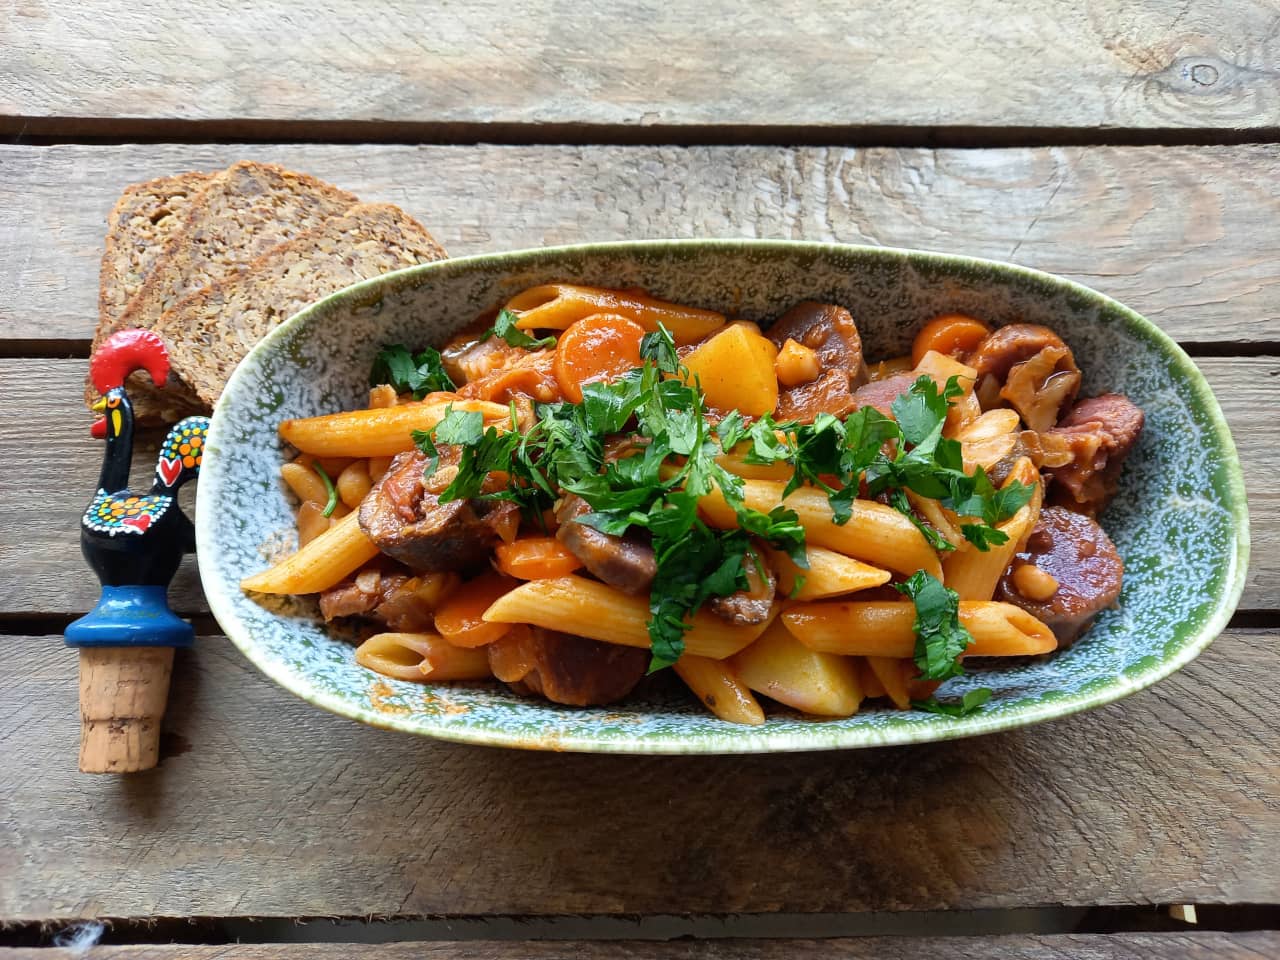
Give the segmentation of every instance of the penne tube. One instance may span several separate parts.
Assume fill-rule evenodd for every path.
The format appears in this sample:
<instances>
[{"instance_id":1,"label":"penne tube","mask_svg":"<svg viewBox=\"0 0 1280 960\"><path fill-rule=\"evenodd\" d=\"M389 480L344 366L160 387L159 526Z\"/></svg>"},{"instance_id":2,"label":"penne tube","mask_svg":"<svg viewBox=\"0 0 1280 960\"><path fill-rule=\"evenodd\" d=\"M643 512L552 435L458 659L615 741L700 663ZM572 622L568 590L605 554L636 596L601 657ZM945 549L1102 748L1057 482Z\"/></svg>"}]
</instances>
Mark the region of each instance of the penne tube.
<instances>
[{"instance_id":1,"label":"penne tube","mask_svg":"<svg viewBox=\"0 0 1280 960\"><path fill-rule=\"evenodd\" d=\"M961 600L988 600L992 598L1000 580L1011 563L1015 554L1030 534L1039 516L1043 494L1043 486L1037 470L1029 458L1020 458L1005 483L1015 480L1035 486L1031 500L997 528L1009 536L1005 544L992 546L986 551L980 551L966 541L958 541L958 549L947 556L943 561L946 585L957 592Z\"/></svg>"},{"instance_id":2,"label":"penne tube","mask_svg":"<svg viewBox=\"0 0 1280 960\"><path fill-rule=\"evenodd\" d=\"M509 300L505 307L518 315L517 325L521 330L540 329L562 330L579 320L600 313L620 315L637 323L648 332L656 332L661 324L667 329L678 344L692 343L701 339L725 324L725 318L721 313L660 301L643 293L558 283L553 283L527 289Z\"/></svg>"},{"instance_id":3,"label":"penne tube","mask_svg":"<svg viewBox=\"0 0 1280 960\"><path fill-rule=\"evenodd\" d=\"M611 643L644 648L651 647L648 631L649 607L648 598L629 595L599 582L576 576L526 582L497 599L484 613L484 620L494 623L524 623ZM735 627L706 611L699 611L692 618L692 627L683 635L687 653L717 659L729 657L756 639L768 624Z\"/></svg>"},{"instance_id":4,"label":"penne tube","mask_svg":"<svg viewBox=\"0 0 1280 960\"><path fill-rule=\"evenodd\" d=\"M487 679L491 677L487 653L482 650L471 650L455 647L438 635L425 633L381 633L368 638L355 650L355 660L363 666L389 677L420 682Z\"/></svg>"},{"instance_id":5,"label":"penne tube","mask_svg":"<svg viewBox=\"0 0 1280 960\"><path fill-rule=\"evenodd\" d=\"M299 535L299 547L303 547L330 529L334 521L329 517L323 516L323 506L312 501L306 501L300 507L297 514L297 523Z\"/></svg>"},{"instance_id":6,"label":"penne tube","mask_svg":"<svg viewBox=\"0 0 1280 960\"><path fill-rule=\"evenodd\" d=\"M673 669L704 705L719 718L729 722L757 726L765 722L764 712L750 690L727 661L685 654L674 665Z\"/></svg>"},{"instance_id":7,"label":"penne tube","mask_svg":"<svg viewBox=\"0 0 1280 960\"><path fill-rule=\"evenodd\" d=\"M798 600L814 600L847 594L885 584L891 579L889 572L822 547L808 546L806 552L809 567L806 571L798 567L785 552L769 548L767 552L771 565L777 574L779 595ZM792 593L797 577L803 577L803 584L799 591Z\"/></svg>"},{"instance_id":8,"label":"penne tube","mask_svg":"<svg viewBox=\"0 0 1280 960\"><path fill-rule=\"evenodd\" d=\"M909 575L921 569L941 580L942 570L939 559L919 530L897 510L873 501L854 500L851 519L843 525L836 525L826 493L812 487L800 487L783 504L796 512L805 530L807 543L827 548L876 566ZM785 484L773 481L744 480L744 501L747 506L767 513L780 503ZM717 488L699 500L699 506L710 525L727 529L737 525L736 515Z\"/></svg>"},{"instance_id":9,"label":"penne tube","mask_svg":"<svg viewBox=\"0 0 1280 960\"><path fill-rule=\"evenodd\" d=\"M381 633L368 638L355 649L355 659L358 664L385 676L406 681L425 682L426 678L421 668L430 649L425 635L406 633Z\"/></svg>"},{"instance_id":10,"label":"penne tube","mask_svg":"<svg viewBox=\"0 0 1280 960\"><path fill-rule=\"evenodd\" d=\"M716 462L727 471L737 476L749 479L779 481L785 483L790 480L794 470L788 463L778 462L770 464L753 464L745 462L744 456L736 454L722 454L716 458Z\"/></svg>"},{"instance_id":11,"label":"penne tube","mask_svg":"<svg viewBox=\"0 0 1280 960\"><path fill-rule=\"evenodd\" d=\"M920 673L913 660L907 660L869 656L864 661L876 678L885 693L898 709L907 710L911 708L911 697L908 687L908 678Z\"/></svg>"},{"instance_id":12,"label":"penne tube","mask_svg":"<svg viewBox=\"0 0 1280 960\"><path fill-rule=\"evenodd\" d=\"M858 667L858 678L866 699L877 699L887 696L886 691L869 663L869 658L862 657L853 659Z\"/></svg>"},{"instance_id":13,"label":"penne tube","mask_svg":"<svg viewBox=\"0 0 1280 960\"><path fill-rule=\"evenodd\" d=\"M319 456L370 457L392 456L413 448L412 431L432 429L444 416L449 408L460 411L479 411L484 415L486 423L504 429L510 425L510 410L501 404L477 400L451 399L405 404L388 408L356 410L308 418L283 420L279 427L280 437L301 451Z\"/></svg>"},{"instance_id":14,"label":"penne tube","mask_svg":"<svg viewBox=\"0 0 1280 960\"><path fill-rule=\"evenodd\" d=\"M856 712L864 696L854 659L814 650L800 642L776 619L755 642L732 658L732 665L744 682L754 691L802 712L816 715L846 717Z\"/></svg>"},{"instance_id":15,"label":"penne tube","mask_svg":"<svg viewBox=\"0 0 1280 960\"><path fill-rule=\"evenodd\" d=\"M365 535L358 522L358 513L353 512L340 519L325 532L270 568L241 581L242 590L272 594L308 594L317 593L332 587L379 554L379 550Z\"/></svg>"},{"instance_id":16,"label":"penne tube","mask_svg":"<svg viewBox=\"0 0 1280 960\"><path fill-rule=\"evenodd\" d=\"M941 390L951 376L958 377L958 384L965 392L954 400L948 412L944 435L952 437L966 425L979 417L982 411L974 393L976 370L954 358L939 352L931 350L926 352L913 372L915 376L929 375Z\"/></svg>"},{"instance_id":17,"label":"penne tube","mask_svg":"<svg viewBox=\"0 0 1280 960\"><path fill-rule=\"evenodd\" d=\"M936 500L924 497L908 489L904 491L908 501L916 513L920 516L945 539L952 544L958 546L965 542L963 534L953 522L953 516ZM945 571L945 559L943 565Z\"/></svg>"},{"instance_id":18,"label":"penne tube","mask_svg":"<svg viewBox=\"0 0 1280 960\"><path fill-rule=\"evenodd\" d=\"M793 635L812 650L848 655L910 659L915 655L915 605L909 602L875 602L827 601L799 605L784 612L780 619ZM1043 654L1056 649L1057 641L1049 627L1027 612L1011 604L991 601L960 601L959 620L975 639L964 656L1022 656Z\"/></svg>"},{"instance_id":19,"label":"penne tube","mask_svg":"<svg viewBox=\"0 0 1280 960\"><path fill-rule=\"evenodd\" d=\"M294 462L282 464L280 474L285 483L304 505L309 502L324 508L328 500L328 493L321 478L312 466Z\"/></svg>"}]
</instances>

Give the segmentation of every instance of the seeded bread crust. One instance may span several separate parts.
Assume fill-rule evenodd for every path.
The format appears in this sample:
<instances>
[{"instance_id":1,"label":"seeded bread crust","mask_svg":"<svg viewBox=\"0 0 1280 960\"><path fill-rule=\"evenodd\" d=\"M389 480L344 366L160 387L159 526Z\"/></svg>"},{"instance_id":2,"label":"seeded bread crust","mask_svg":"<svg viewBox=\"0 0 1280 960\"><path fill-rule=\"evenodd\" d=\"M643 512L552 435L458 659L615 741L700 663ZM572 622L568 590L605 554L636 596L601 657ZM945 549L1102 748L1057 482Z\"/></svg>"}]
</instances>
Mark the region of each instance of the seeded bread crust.
<instances>
[{"instance_id":1,"label":"seeded bread crust","mask_svg":"<svg viewBox=\"0 0 1280 960\"><path fill-rule=\"evenodd\" d=\"M211 173L188 172L128 186L109 214L105 248L100 271L99 317L102 324L112 324L123 312L150 272L170 237L184 225L190 204L211 179Z\"/></svg>"},{"instance_id":2,"label":"seeded bread crust","mask_svg":"<svg viewBox=\"0 0 1280 960\"><path fill-rule=\"evenodd\" d=\"M398 208L388 204L361 204L259 257L252 266L186 297L165 313L155 328L168 343L172 368L207 406L214 406L234 368L265 334L302 308L350 284L397 269L446 258L446 252L422 226Z\"/></svg>"},{"instance_id":3,"label":"seeded bread crust","mask_svg":"<svg viewBox=\"0 0 1280 960\"><path fill-rule=\"evenodd\" d=\"M98 330L94 342L95 347L112 330L131 299L138 291L166 247L168 240L183 227L192 201L208 184L214 175L201 172L187 172L128 186L107 217L108 226L100 273ZM85 402L90 405L97 397L97 392L86 379Z\"/></svg>"},{"instance_id":4,"label":"seeded bread crust","mask_svg":"<svg viewBox=\"0 0 1280 960\"><path fill-rule=\"evenodd\" d=\"M215 175L189 205L183 228L173 231L150 272L124 310L112 323L100 325L93 348L117 329L135 327L153 329L165 311L190 294L247 268L253 261L275 247L339 215L358 202L357 197L320 180L270 164L242 161ZM136 417L143 423L174 420L202 409L204 404L174 375L163 390L154 387L143 374L134 374L128 383Z\"/></svg>"}]
</instances>

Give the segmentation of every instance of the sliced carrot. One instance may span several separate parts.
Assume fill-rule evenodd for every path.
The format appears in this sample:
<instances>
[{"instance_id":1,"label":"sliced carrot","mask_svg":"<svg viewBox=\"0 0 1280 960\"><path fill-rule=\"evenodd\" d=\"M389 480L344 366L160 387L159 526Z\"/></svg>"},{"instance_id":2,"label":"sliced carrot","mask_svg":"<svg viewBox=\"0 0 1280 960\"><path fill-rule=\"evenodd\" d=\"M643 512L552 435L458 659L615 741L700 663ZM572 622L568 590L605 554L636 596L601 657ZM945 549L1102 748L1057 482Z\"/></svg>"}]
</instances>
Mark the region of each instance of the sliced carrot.
<instances>
[{"instance_id":1,"label":"sliced carrot","mask_svg":"<svg viewBox=\"0 0 1280 960\"><path fill-rule=\"evenodd\" d=\"M978 320L962 314L945 314L929 322L915 337L912 348L912 365L918 365L925 354L932 350L956 358L961 358L973 350L991 331L990 327Z\"/></svg>"},{"instance_id":2,"label":"sliced carrot","mask_svg":"<svg viewBox=\"0 0 1280 960\"><path fill-rule=\"evenodd\" d=\"M612 380L640 365L640 344L645 332L639 324L625 317L609 314L596 314L573 323L559 338L555 354L554 371L562 392L571 403L582 403L582 387L588 383Z\"/></svg>"},{"instance_id":3,"label":"sliced carrot","mask_svg":"<svg viewBox=\"0 0 1280 960\"><path fill-rule=\"evenodd\" d=\"M523 580L552 579L568 575L582 566L582 562L554 537L530 537L516 540L509 544L499 545L495 551L500 569L511 577Z\"/></svg>"},{"instance_id":4,"label":"sliced carrot","mask_svg":"<svg viewBox=\"0 0 1280 960\"><path fill-rule=\"evenodd\" d=\"M457 646L468 647L482 646L501 638L510 628L510 624L485 622L482 616L491 604L517 586L517 582L495 572L488 572L475 579L462 584L445 599L435 613L435 625L438 632L447 640Z\"/></svg>"}]
</instances>

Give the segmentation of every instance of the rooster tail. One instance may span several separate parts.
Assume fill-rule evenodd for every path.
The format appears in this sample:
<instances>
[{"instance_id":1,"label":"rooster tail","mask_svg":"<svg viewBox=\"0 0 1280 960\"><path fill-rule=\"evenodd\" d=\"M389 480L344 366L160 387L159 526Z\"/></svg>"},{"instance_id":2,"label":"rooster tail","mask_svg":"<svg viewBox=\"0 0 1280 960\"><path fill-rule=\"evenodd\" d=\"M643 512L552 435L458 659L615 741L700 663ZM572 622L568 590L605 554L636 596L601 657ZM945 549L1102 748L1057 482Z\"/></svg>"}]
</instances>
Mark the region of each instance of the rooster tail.
<instances>
[{"instance_id":1,"label":"rooster tail","mask_svg":"<svg viewBox=\"0 0 1280 960\"><path fill-rule=\"evenodd\" d=\"M162 445L157 461L154 484L152 489L155 494L175 491L185 483L199 476L210 421L208 417L194 416L180 421L171 428Z\"/></svg>"}]
</instances>

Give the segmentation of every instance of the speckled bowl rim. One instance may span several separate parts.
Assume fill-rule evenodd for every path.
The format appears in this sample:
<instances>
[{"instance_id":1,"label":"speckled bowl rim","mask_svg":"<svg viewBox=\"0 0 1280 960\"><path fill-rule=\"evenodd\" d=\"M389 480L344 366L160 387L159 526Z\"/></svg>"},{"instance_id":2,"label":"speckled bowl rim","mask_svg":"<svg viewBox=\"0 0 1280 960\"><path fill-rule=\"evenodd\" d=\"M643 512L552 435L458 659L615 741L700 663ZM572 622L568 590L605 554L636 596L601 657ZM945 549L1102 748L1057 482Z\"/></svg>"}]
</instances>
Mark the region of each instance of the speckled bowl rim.
<instances>
[{"instance_id":1,"label":"speckled bowl rim","mask_svg":"<svg viewBox=\"0 0 1280 960\"><path fill-rule=\"evenodd\" d=\"M777 733L727 725L724 737L685 738L651 734L602 740L579 734L540 739L515 731L442 723L428 714L390 715L359 706L344 697L315 687L304 676L284 671L260 653L248 627L236 615L232 597L221 582L201 576L211 612L230 639L259 670L298 697L327 711L377 727L457 742L524 749L623 754L703 754L722 755L862 748L942 741L1019 728L1067 716L1118 701L1163 679L1196 658L1226 627L1241 598L1245 584L1250 545L1246 492L1237 449L1216 397L1194 362L1162 329L1127 306L1091 288L1059 276L1002 261L902 248L785 240L723 239L675 239L572 244L456 258L406 268L351 285L299 311L259 342L230 377L225 393L234 392L240 379L298 325L349 300L367 304L369 290L413 288L423 277L475 271L515 270L527 262L559 256L625 253L651 256L693 248L731 252L852 255L959 269L970 268L1006 273L1055 286L1093 300L1122 320L1130 334L1150 341L1172 360L1203 412L1223 453L1226 479L1222 493L1234 525L1235 550L1212 611L1174 654L1140 670L1116 675L1109 684L1020 707L1017 712L956 718L934 715L927 724L902 725L874 731L817 724L803 733ZM198 554L214 548L208 519L217 506L210 501L221 484L205 482L197 490L196 525ZM213 415L208 444L214 449L224 428L221 404ZM218 471L217 458L207 458L204 474Z\"/></svg>"}]
</instances>

